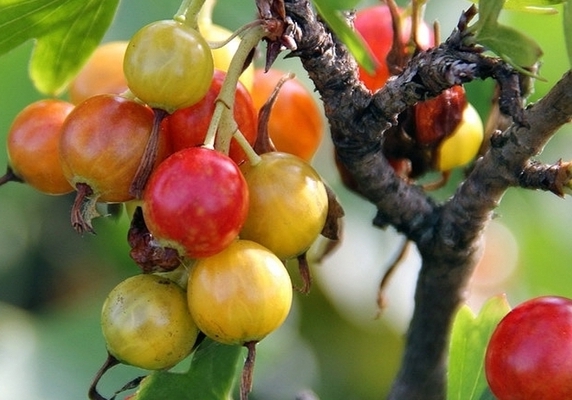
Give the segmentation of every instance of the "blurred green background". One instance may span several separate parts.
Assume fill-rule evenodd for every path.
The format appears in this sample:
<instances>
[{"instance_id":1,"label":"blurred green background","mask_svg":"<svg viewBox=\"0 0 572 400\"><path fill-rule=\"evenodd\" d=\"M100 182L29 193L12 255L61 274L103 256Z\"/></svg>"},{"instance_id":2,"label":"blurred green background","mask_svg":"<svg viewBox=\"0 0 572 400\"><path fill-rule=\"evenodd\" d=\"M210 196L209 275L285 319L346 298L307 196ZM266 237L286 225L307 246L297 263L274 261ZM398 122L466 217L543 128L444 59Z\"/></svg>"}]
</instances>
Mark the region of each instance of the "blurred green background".
<instances>
[{"instance_id":1,"label":"blurred green background","mask_svg":"<svg viewBox=\"0 0 572 400\"><path fill-rule=\"evenodd\" d=\"M128 255L126 218L115 220L101 218L95 221L96 235L79 236L71 228L68 216L74 196L52 197L39 194L25 185L10 183L0 188L0 399L61 400L85 398L90 381L105 358L105 347L99 327L99 311L105 296L122 279L139 271ZM284 326L260 343L252 399L293 399L300 391L312 389L322 400L380 399L386 393L397 370L405 332L413 303L412 299L419 259L413 248L391 282L388 292L388 307L378 319L375 298L378 281L404 240L391 229L381 230L372 227L374 208L342 187L332 160L332 146L327 134L313 163L337 193L346 211L344 239L340 247L319 265L312 265L316 285L308 296L297 295L292 313ZM469 302L476 311L485 297L504 291L513 305L527 298L542 294L558 294L572 297L572 271L569 262L572 252L568 234L572 221L571 201L546 193L510 189L497 211L498 216L487 232L486 255L471 286ZM515 24L539 42L545 52L541 74L547 82L538 82L532 101L541 97L568 68L559 15L526 15L519 13L504 13L503 18ZM0 58L0 137L3 142L12 119L24 106L41 97L27 77L27 64L33 44L27 43ZM104 40L127 39L141 26L156 19L171 17L178 8L179 0L123 0L115 20ZM213 18L216 23L234 29L251 20L255 14L254 1L219 0ZM471 4L467 1L434 0L428 4L426 20L439 20L444 37L453 29L461 11ZM569 126L562 129L539 158L548 163L572 159L572 130ZM120 365L105 376L99 388L108 395L144 371ZM484 117L489 109L490 82L476 82L468 86L470 98ZM298 61L279 58L276 67L293 71L312 88ZM460 175L456 174L448 187L434 194L441 198L449 196ZM0 167L6 164L6 151L0 151Z\"/></svg>"}]
</instances>

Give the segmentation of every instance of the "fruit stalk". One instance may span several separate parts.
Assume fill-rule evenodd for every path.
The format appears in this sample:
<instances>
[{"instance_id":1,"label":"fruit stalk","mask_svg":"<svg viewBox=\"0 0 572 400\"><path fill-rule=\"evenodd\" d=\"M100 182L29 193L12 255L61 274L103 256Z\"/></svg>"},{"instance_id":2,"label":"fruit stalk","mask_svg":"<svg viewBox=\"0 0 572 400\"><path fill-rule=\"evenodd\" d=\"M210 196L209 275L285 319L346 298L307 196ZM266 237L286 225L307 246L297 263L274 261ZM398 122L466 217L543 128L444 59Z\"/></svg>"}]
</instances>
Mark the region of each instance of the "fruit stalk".
<instances>
[{"instance_id":1,"label":"fruit stalk","mask_svg":"<svg viewBox=\"0 0 572 400\"><path fill-rule=\"evenodd\" d=\"M230 118L233 118L233 110L234 96L239 77L243 70L244 65L250 53L267 34L261 25L254 25L246 31L235 54L232 59L220 92L217 98L214 112L206 135L204 144L206 147L219 149L219 147L230 141L234 131L230 130L219 130L219 126L224 113L227 113Z\"/></svg>"},{"instance_id":2,"label":"fruit stalk","mask_svg":"<svg viewBox=\"0 0 572 400\"><path fill-rule=\"evenodd\" d=\"M185 24L193 29L198 30L198 22L200 13L203 6L206 0L183 0L177 12L172 19Z\"/></svg>"}]
</instances>

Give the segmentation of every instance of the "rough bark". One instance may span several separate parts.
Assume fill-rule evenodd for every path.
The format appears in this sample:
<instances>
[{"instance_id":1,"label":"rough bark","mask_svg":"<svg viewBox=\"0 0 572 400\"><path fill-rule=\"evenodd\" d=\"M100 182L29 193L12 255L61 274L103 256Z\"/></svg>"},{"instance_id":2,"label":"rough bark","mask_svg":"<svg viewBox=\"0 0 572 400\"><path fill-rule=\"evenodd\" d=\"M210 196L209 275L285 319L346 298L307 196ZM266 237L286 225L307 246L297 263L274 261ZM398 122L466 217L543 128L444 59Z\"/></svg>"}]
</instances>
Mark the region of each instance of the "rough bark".
<instances>
[{"instance_id":1,"label":"rough bark","mask_svg":"<svg viewBox=\"0 0 572 400\"><path fill-rule=\"evenodd\" d=\"M373 95L358 82L356 63L342 44L338 42L321 22L306 0L286 0L286 12L299 27L298 49L290 54L299 57L321 97L337 152L362 194L378 209L375 223L379 226L393 226L416 244L423 259L415 295L415 309L407 334L403 361L389 397L394 400L429 399L445 399L446 352L450 325L455 312L463 300L463 292L474 267L479 248L479 239L494 210L509 187L516 186L552 191L560 195L563 183L569 176L561 163L546 167L531 160L560 126L570 121L572 114L572 73L567 73L545 98L525 110L521 109L519 75L500 59L485 56L475 48L462 47L463 24L467 22L465 16L461 17L459 26L444 43L435 48L417 55L401 74ZM395 123L399 114L417 101L435 96L443 90L456 84L487 78L495 79L501 88L500 109L515 121L508 129L491 137L489 149L475 164L465 180L450 199L442 203L436 203L418 186L405 181L396 175L383 154L384 132Z\"/></svg>"}]
</instances>

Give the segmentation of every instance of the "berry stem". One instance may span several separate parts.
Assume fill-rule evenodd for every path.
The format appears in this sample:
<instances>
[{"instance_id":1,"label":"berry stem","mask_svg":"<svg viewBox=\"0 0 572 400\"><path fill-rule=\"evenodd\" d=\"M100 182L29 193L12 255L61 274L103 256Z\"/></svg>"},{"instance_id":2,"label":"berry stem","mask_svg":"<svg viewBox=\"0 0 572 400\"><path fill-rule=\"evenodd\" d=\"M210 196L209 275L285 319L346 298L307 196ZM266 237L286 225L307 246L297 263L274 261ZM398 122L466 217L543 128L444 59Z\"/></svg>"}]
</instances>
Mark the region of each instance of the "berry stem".
<instances>
[{"instance_id":1,"label":"berry stem","mask_svg":"<svg viewBox=\"0 0 572 400\"><path fill-rule=\"evenodd\" d=\"M253 371L255 362L256 352L256 347L257 341L251 341L244 344L248 351L247 356L245 361L242 373L241 379L240 396L240 400L247 400L248 396L252 389L253 377Z\"/></svg>"},{"instance_id":2,"label":"berry stem","mask_svg":"<svg viewBox=\"0 0 572 400\"><path fill-rule=\"evenodd\" d=\"M198 31L198 25L199 15L204 4L206 0L183 0L177 12L174 16L173 19L186 25Z\"/></svg>"},{"instance_id":3,"label":"berry stem","mask_svg":"<svg viewBox=\"0 0 572 400\"><path fill-rule=\"evenodd\" d=\"M141 198L144 188L155 164L157 157L159 144L160 126L162 121L168 114L165 110L157 109L153 109L154 113L153 127L149 137L140 163L131 184L130 193L132 195L137 199Z\"/></svg>"},{"instance_id":4,"label":"berry stem","mask_svg":"<svg viewBox=\"0 0 572 400\"><path fill-rule=\"evenodd\" d=\"M205 147L214 148L218 150L217 143L222 144L229 142L235 130L223 129L219 130L219 126L224 118L233 118L233 107L236 87L246 61L247 61L251 52L266 35L264 28L259 23L246 30L238 48L232 59L230 64L220 92L216 100L215 108L204 142ZM217 139L217 132L221 137ZM226 112L227 116L223 116Z\"/></svg>"},{"instance_id":5,"label":"berry stem","mask_svg":"<svg viewBox=\"0 0 572 400\"><path fill-rule=\"evenodd\" d=\"M99 382L103 376L107 371L120 363L117 359L108 352L108 355L104 363L98 371L92 382L88 391L88 398L91 400L106 400L97 390L97 386Z\"/></svg>"},{"instance_id":6,"label":"berry stem","mask_svg":"<svg viewBox=\"0 0 572 400\"><path fill-rule=\"evenodd\" d=\"M18 182L23 183L24 181L14 173L13 169L9 166L8 165L5 175L4 175L0 177L0 186L8 182Z\"/></svg>"},{"instance_id":7,"label":"berry stem","mask_svg":"<svg viewBox=\"0 0 572 400\"><path fill-rule=\"evenodd\" d=\"M245 153L248 159L249 163L253 166L257 165L261 161L261 157L258 155L250 144L246 139L240 130L237 129L234 133L233 137L240 146Z\"/></svg>"}]
</instances>

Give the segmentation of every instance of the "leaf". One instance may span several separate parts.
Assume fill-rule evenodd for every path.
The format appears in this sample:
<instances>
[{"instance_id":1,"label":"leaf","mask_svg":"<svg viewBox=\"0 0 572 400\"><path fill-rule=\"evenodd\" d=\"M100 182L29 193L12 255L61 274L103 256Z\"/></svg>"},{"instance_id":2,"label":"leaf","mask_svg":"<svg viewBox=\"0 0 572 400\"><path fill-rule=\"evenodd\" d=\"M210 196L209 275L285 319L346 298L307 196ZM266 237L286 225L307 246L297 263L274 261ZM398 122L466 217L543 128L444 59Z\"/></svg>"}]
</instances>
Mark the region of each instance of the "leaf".
<instances>
[{"instance_id":1,"label":"leaf","mask_svg":"<svg viewBox=\"0 0 572 400\"><path fill-rule=\"evenodd\" d=\"M191 364L187 372L181 373L162 371L154 372L143 380L135 398L139 400L174 399L181 400L230 400L240 365L243 352L243 346L232 346L221 344L206 338L201 343L192 355Z\"/></svg>"},{"instance_id":2,"label":"leaf","mask_svg":"<svg viewBox=\"0 0 572 400\"><path fill-rule=\"evenodd\" d=\"M504 0L479 0L478 5L479 20L478 21L479 26L496 25L498 20L499 16L504 4Z\"/></svg>"},{"instance_id":3,"label":"leaf","mask_svg":"<svg viewBox=\"0 0 572 400\"><path fill-rule=\"evenodd\" d=\"M37 89L44 94L53 95L58 94L79 70L100 42L115 14L119 0L0 0L0 56L30 39L36 39L36 45L31 58L30 75Z\"/></svg>"},{"instance_id":4,"label":"leaf","mask_svg":"<svg viewBox=\"0 0 572 400\"><path fill-rule=\"evenodd\" d=\"M328 3L328 7L335 10L349 10L353 9L359 4L361 0L328 0L327 3Z\"/></svg>"},{"instance_id":5,"label":"leaf","mask_svg":"<svg viewBox=\"0 0 572 400\"><path fill-rule=\"evenodd\" d=\"M475 316L468 306L461 307L457 313L452 328L449 356L447 400L483 400L491 398L484 372L484 357L489 339L500 320L511 310L504 294L489 299L483 306L478 316Z\"/></svg>"},{"instance_id":6,"label":"leaf","mask_svg":"<svg viewBox=\"0 0 572 400\"><path fill-rule=\"evenodd\" d=\"M333 5L338 4L338 5L347 3L350 4L354 1L349 1L340 0L330 3L330 0L312 0L318 12L338 38L346 45L358 63L368 72L373 73L377 66L366 45L362 38L353 30L348 25L337 9Z\"/></svg>"},{"instance_id":7,"label":"leaf","mask_svg":"<svg viewBox=\"0 0 572 400\"><path fill-rule=\"evenodd\" d=\"M566 0L506 0L504 8L508 10L522 11L529 12L546 14L550 14L557 13L557 10L551 6L557 5L562 3L566 3Z\"/></svg>"},{"instance_id":8,"label":"leaf","mask_svg":"<svg viewBox=\"0 0 572 400\"><path fill-rule=\"evenodd\" d=\"M569 63L572 69L572 5L569 1L564 4L563 15L563 21L565 40L566 47Z\"/></svg>"},{"instance_id":9,"label":"leaf","mask_svg":"<svg viewBox=\"0 0 572 400\"><path fill-rule=\"evenodd\" d=\"M533 39L511 27L499 24L494 25L488 25L480 30L475 36L477 42L517 67L524 68L533 66L539 59L542 54L542 49Z\"/></svg>"},{"instance_id":10,"label":"leaf","mask_svg":"<svg viewBox=\"0 0 572 400\"><path fill-rule=\"evenodd\" d=\"M564 3L565 5L568 0L506 0L503 6L502 1L498 1L495 5L493 0L485 5L496 7L502 6L501 8L508 10L519 11L542 14L552 14L557 13L557 10L552 6ZM479 8L482 8L481 4L483 0L470 0L474 3L479 3Z\"/></svg>"}]
</instances>

